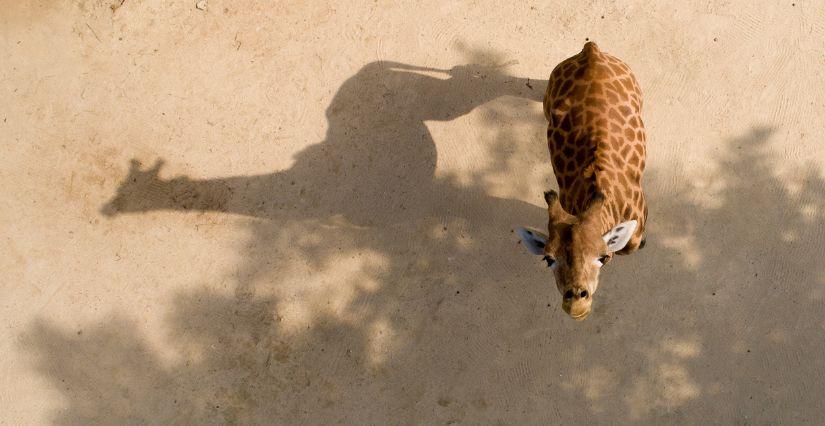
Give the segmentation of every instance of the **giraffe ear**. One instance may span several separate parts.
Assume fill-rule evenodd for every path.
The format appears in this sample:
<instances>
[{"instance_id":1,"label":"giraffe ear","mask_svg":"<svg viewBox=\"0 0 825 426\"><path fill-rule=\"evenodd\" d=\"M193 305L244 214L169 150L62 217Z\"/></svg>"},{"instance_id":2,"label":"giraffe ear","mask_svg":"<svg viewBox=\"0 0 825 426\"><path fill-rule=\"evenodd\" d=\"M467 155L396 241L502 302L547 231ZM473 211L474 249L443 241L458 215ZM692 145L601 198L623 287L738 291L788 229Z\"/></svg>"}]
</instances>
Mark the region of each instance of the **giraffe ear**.
<instances>
[{"instance_id":1,"label":"giraffe ear","mask_svg":"<svg viewBox=\"0 0 825 426\"><path fill-rule=\"evenodd\" d=\"M518 228L517 232L525 246L531 254L538 255L543 255L545 246L547 243L547 236L533 229L522 228Z\"/></svg>"},{"instance_id":2,"label":"giraffe ear","mask_svg":"<svg viewBox=\"0 0 825 426\"><path fill-rule=\"evenodd\" d=\"M624 248L632 236L637 226L637 220L631 220L619 224L605 234L604 234L603 239L607 247L609 252L615 252Z\"/></svg>"}]
</instances>

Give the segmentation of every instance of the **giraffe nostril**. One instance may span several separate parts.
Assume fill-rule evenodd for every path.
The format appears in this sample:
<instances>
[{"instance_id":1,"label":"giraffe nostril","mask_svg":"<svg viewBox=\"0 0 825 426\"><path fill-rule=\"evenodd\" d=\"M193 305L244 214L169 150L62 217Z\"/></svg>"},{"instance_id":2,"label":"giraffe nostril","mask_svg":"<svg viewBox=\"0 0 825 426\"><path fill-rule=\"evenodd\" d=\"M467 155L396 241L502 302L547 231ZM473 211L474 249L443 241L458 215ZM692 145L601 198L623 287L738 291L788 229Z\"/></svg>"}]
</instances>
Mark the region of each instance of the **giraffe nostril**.
<instances>
[{"instance_id":1,"label":"giraffe nostril","mask_svg":"<svg viewBox=\"0 0 825 426\"><path fill-rule=\"evenodd\" d=\"M582 290L580 294L580 298L585 299L587 298L589 294L587 290Z\"/></svg>"},{"instance_id":2,"label":"giraffe nostril","mask_svg":"<svg viewBox=\"0 0 825 426\"><path fill-rule=\"evenodd\" d=\"M574 292L571 290L567 290L564 294L564 299L566 300L570 300L573 298Z\"/></svg>"}]
</instances>

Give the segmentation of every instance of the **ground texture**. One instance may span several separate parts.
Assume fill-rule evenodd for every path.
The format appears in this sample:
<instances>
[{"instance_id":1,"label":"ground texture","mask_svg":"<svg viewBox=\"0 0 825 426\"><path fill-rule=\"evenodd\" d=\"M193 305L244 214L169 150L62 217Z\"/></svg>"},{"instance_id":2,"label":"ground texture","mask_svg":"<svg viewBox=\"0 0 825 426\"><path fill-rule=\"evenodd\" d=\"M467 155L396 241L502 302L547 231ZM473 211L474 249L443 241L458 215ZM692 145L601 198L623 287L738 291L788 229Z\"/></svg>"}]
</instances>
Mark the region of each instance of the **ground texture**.
<instances>
[{"instance_id":1,"label":"ground texture","mask_svg":"<svg viewBox=\"0 0 825 426\"><path fill-rule=\"evenodd\" d=\"M399 424L698 423L817 424L825 415L825 275L822 264L825 206L825 4L817 1L627 2L322 2L106 0L0 0L0 358L0 423L11 424L251 424ZM566 318L549 272L516 241L515 226L545 224L542 191L554 187L539 99L553 65L580 50L587 38L631 65L642 85L649 146L645 186L650 207L647 248L606 266L591 318L579 323Z\"/></svg>"}]
</instances>

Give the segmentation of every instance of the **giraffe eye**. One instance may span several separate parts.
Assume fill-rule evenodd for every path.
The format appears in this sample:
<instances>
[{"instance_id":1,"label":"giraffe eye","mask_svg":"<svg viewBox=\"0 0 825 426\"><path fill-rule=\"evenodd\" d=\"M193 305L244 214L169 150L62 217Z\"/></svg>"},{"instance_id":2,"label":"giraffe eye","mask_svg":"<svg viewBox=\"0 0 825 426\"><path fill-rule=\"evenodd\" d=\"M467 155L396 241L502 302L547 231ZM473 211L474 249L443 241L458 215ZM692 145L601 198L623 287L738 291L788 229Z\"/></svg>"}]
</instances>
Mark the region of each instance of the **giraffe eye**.
<instances>
[{"instance_id":1,"label":"giraffe eye","mask_svg":"<svg viewBox=\"0 0 825 426\"><path fill-rule=\"evenodd\" d=\"M595 266L602 266L607 263L610 259L610 256L608 255L604 255L602 256L601 256L596 260L593 262L597 265Z\"/></svg>"},{"instance_id":2,"label":"giraffe eye","mask_svg":"<svg viewBox=\"0 0 825 426\"><path fill-rule=\"evenodd\" d=\"M544 256L543 259L547 264L548 269L549 268L551 268L555 267L556 263L555 259L552 258L548 256Z\"/></svg>"}]
</instances>

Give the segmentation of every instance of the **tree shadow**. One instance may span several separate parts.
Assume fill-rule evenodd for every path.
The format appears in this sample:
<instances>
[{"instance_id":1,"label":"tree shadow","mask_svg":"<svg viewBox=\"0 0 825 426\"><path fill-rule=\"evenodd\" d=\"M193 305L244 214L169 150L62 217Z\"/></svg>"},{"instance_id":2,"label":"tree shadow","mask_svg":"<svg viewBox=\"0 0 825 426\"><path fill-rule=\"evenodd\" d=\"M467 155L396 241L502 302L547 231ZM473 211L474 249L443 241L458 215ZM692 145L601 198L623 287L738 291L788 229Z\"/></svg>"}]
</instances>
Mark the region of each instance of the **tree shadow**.
<instances>
[{"instance_id":1,"label":"tree shadow","mask_svg":"<svg viewBox=\"0 0 825 426\"><path fill-rule=\"evenodd\" d=\"M771 128L757 127L747 134L722 143L716 163L707 165L716 170L704 185L659 171L648 178L650 182L662 181L653 197L656 208L651 210L651 251L628 259L612 280L623 287L612 286L610 296L619 298L620 314L630 321L621 332L612 334L601 342L604 348L619 349L614 358L594 357L588 369L598 373L598 379L582 379L572 387L590 395L596 412L634 421L686 421L697 418L712 418L718 422L773 423L801 423L823 415L823 408L809 392L825 390L825 383L818 374L825 362L814 355L823 349L821 310L825 280L818 266L806 260L825 235L821 223L825 197L825 182L814 165L807 165L802 179L786 182L777 175L777 157L770 148Z\"/></svg>"},{"instance_id":2,"label":"tree shadow","mask_svg":"<svg viewBox=\"0 0 825 426\"><path fill-rule=\"evenodd\" d=\"M327 111L329 127L325 141L300 153L289 170L265 175L203 180L160 178L157 166L143 172L136 163L103 213L111 215L165 209L227 212L249 216L249 241L230 296L207 288L178 294L172 302L168 320L171 344L180 354L180 361L164 362L146 345L135 325L121 315L78 336L46 322L35 323L22 339L37 369L66 396L66 408L54 415L57 423L451 423L673 420L701 414L722 420L801 420L820 408L797 389L820 389L822 362L801 354L822 351L820 310L822 277L815 263L805 260L820 244L824 180L813 171L793 195L773 172L768 129L758 129L721 147L718 181L722 186L711 207L697 203L690 183L659 169L648 178L651 220L649 244L641 253L611 264L592 319L576 324L561 317L550 276L518 246L510 231L515 225L545 222L545 208L487 194L491 180L514 169L515 143L507 128L517 122L535 127L536 140L542 140L544 121L535 105L544 90L534 82L504 74L503 67L472 65L437 71L383 61L367 65L342 85ZM454 119L480 107L496 137L486 142L491 160L467 185L456 176L436 174L437 151L425 121ZM798 411L761 411L764 407L800 406ZM312 271L313 283L303 283L301 269ZM481 55L474 62L494 62Z\"/></svg>"}]
</instances>

